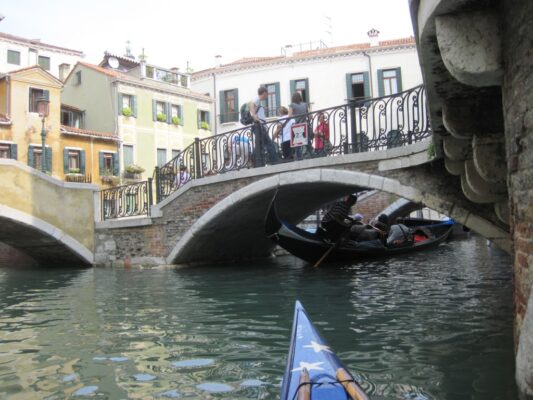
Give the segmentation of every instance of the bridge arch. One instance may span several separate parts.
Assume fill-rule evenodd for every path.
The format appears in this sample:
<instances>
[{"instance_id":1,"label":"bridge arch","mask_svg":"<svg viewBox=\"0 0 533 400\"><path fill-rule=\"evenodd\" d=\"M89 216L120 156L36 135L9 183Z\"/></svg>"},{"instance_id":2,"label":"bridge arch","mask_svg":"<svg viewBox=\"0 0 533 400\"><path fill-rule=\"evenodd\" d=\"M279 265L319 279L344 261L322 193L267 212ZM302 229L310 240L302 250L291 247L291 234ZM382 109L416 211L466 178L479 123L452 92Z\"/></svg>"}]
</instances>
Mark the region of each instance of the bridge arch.
<instances>
[{"instance_id":1,"label":"bridge arch","mask_svg":"<svg viewBox=\"0 0 533 400\"><path fill-rule=\"evenodd\" d=\"M0 241L18 249L26 254L30 256L38 262L48 265L80 265L78 264L91 265L94 261L94 254L76 239L62 230L43 220L34 216L4 205L0 205L0 237Z\"/></svg>"},{"instance_id":2,"label":"bridge arch","mask_svg":"<svg viewBox=\"0 0 533 400\"><path fill-rule=\"evenodd\" d=\"M423 204L435 210L448 215L495 242L506 250L510 252L509 233L492 222L458 205L445 202L430 191L422 191L411 185L403 183L397 178L391 178L363 172L323 168L318 169L283 172L252 183L236 191L219 202L200 217L172 248L166 260L168 264L201 262L207 260L233 260L269 256L274 244L264 235L264 218L272 198L277 192L280 217L293 223L298 222L321 205L353 192L365 189L373 189L395 194L410 201Z\"/></svg>"}]
</instances>

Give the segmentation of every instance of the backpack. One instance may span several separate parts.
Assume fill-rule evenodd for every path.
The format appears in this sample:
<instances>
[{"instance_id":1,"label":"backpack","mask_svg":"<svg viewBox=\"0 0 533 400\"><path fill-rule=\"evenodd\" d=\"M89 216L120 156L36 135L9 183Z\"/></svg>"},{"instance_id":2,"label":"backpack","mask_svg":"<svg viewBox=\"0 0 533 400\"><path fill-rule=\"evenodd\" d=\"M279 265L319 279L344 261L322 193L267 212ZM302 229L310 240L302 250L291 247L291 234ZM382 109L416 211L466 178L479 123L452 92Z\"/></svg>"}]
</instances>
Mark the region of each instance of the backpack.
<instances>
[{"instance_id":1,"label":"backpack","mask_svg":"<svg viewBox=\"0 0 533 400\"><path fill-rule=\"evenodd\" d=\"M249 109L249 103L244 103L240 108L240 120L241 124L245 125L249 125L253 123L254 121ZM256 109L258 110L261 106L260 106Z\"/></svg>"}]
</instances>

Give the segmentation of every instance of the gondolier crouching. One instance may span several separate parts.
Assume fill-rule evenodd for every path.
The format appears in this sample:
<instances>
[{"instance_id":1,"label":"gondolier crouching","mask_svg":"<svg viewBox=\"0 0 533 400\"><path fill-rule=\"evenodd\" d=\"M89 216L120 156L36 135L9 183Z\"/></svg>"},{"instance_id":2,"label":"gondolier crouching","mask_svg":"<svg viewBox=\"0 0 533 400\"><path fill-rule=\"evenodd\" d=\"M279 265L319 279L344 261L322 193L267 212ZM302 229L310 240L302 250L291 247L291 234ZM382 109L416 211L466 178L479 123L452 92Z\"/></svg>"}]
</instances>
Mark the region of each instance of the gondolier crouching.
<instances>
[{"instance_id":1,"label":"gondolier crouching","mask_svg":"<svg viewBox=\"0 0 533 400\"><path fill-rule=\"evenodd\" d=\"M350 217L351 209L357 201L357 195L354 194L350 194L340 201L335 203L322 218L321 225L325 232L327 238L333 241L336 241L340 239L342 235L348 232L354 220Z\"/></svg>"}]
</instances>

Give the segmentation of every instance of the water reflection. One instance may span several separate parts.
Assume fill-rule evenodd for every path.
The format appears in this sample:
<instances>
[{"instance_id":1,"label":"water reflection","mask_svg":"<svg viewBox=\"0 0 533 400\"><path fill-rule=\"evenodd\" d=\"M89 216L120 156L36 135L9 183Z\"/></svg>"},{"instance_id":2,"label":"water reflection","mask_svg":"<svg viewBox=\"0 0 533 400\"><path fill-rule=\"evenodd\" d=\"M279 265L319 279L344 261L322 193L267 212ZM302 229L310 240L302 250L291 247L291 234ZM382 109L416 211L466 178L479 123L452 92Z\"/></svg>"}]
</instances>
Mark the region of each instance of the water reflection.
<instances>
[{"instance_id":1,"label":"water reflection","mask_svg":"<svg viewBox=\"0 0 533 400\"><path fill-rule=\"evenodd\" d=\"M280 381L286 359L294 301L300 298L321 331L349 368L354 371L375 399L467 399L476 398L515 399L513 372L511 273L510 258L502 254L490 256L483 240L449 242L430 253L421 253L394 260L314 269L292 258L249 265L205 267L185 269L123 270L101 269L70 271L0 269L0 300L5 306L0 311L0 397L17 399L87 397L114 399L179 398L274 399L278 397Z\"/></svg>"}]
</instances>

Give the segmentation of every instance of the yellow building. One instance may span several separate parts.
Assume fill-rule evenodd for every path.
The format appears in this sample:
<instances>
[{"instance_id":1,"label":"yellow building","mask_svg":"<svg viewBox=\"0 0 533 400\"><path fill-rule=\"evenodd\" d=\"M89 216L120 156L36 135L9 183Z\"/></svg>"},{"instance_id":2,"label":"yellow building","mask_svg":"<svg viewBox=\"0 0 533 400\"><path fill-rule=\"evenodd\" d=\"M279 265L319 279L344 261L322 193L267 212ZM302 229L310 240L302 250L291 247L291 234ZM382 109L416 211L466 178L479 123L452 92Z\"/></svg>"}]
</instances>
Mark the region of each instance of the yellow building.
<instances>
[{"instance_id":1,"label":"yellow building","mask_svg":"<svg viewBox=\"0 0 533 400\"><path fill-rule=\"evenodd\" d=\"M44 120L44 128L46 132L45 145L45 171L57 179L80 182L91 182L106 185L108 181L94 178L106 175L113 175L118 168L117 144L119 138L111 133L95 132L82 129L78 120L73 127L68 126L72 115L67 107L62 109L61 98L63 83L37 65L8 73L0 76L0 157L16 159L36 169L41 170L41 161L43 156L41 132L43 128L42 119L38 112L37 99L43 95L49 99L49 114ZM80 115L84 114L80 109Z\"/></svg>"}]
</instances>

